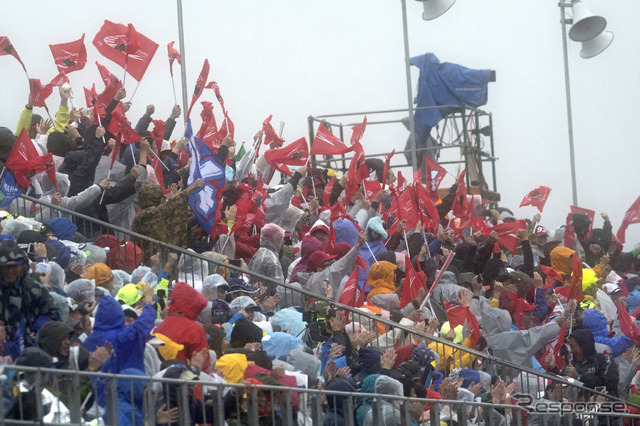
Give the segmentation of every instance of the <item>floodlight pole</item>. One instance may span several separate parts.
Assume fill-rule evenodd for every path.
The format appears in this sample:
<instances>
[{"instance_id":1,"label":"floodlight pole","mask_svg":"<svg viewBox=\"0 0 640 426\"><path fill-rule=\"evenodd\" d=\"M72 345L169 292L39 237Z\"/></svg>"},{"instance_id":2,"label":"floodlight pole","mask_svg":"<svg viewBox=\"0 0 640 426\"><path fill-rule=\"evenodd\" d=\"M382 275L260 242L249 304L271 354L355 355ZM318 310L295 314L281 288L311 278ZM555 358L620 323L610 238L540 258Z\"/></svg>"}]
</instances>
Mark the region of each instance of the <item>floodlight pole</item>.
<instances>
[{"instance_id":1,"label":"floodlight pole","mask_svg":"<svg viewBox=\"0 0 640 426\"><path fill-rule=\"evenodd\" d=\"M571 23L571 20L566 20L565 7L571 7L571 3L558 3L561 13L561 22L562 32L563 48L564 68L566 93L567 115L567 121L569 141L570 159L573 205L578 206L577 191L576 171L573 134L571 97L570 86L570 80L568 62L568 53L567 40L566 25Z\"/></svg>"},{"instance_id":2,"label":"floodlight pole","mask_svg":"<svg viewBox=\"0 0 640 426\"><path fill-rule=\"evenodd\" d=\"M407 90L409 121L409 126L411 146L412 168L414 173L418 170L417 153L416 154L417 144L415 130L412 87L411 80L409 47L408 30L406 4L406 0L401 0L402 6L403 29L404 41L405 66Z\"/></svg>"},{"instance_id":3,"label":"floodlight pole","mask_svg":"<svg viewBox=\"0 0 640 426\"><path fill-rule=\"evenodd\" d=\"M186 124L186 119L188 108L187 88L186 73L186 66L185 45L184 38L183 21L182 0L177 0L177 12L179 33L180 53L181 61L182 63L180 67L181 71L182 95L182 99L183 103L182 112L185 124Z\"/></svg>"}]
</instances>

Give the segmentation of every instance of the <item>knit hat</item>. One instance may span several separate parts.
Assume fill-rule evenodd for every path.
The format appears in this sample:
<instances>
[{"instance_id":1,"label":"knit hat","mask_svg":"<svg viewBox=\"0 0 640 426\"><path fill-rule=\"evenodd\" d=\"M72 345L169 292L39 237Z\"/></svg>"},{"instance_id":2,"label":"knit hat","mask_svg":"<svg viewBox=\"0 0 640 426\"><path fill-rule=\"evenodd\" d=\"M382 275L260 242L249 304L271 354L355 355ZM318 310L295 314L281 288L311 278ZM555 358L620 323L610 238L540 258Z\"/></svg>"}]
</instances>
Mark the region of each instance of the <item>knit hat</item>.
<instances>
[{"instance_id":1,"label":"knit hat","mask_svg":"<svg viewBox=\"0 0 640 426\"><path fill-rule=\"evenodd\" d=\"M87 279L92 279L95 281L96 285L100 285L106 282L112 278L112 270L106 264L102 263L97 263L92 265L87 269L86 276Z\"/></svg>"},{"instance_id":2,"label":"knit hat","mask_svg":"<svg viewBox=\"0 0 640 426\"><path fill-rule=\"evenodd\" d=\"M380 235L384 239L388 238L388 234L384 228L381 218L376 216L376 217L370 219L367 224L366 229L374 232Z\"/></svg>"}]
</instances>

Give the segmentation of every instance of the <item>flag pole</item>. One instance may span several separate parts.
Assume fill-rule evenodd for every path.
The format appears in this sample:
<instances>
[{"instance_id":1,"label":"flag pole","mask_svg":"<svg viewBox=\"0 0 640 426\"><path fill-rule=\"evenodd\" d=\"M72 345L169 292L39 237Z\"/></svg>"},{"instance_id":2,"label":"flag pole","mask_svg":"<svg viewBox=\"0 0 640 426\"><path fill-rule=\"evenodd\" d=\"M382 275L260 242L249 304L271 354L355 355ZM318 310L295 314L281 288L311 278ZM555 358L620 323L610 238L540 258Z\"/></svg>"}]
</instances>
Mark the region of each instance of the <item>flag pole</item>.
<instances>
[{"instance_id":1,"label":"flag pole","mask_svg":"<svg viewBox=\"0 0 640 426\"><path fill-rule=\"evenodd\" d=\"M182 0L177 0L177 13L179 34L180 52L182 64L181 67L182 93L183 101L183 115L186 125L186 111L188 111L187 87L186 74L186 53L184 37L183 23L183 19Z\"/></svg>"},{"instance_id":2,"label":"flag pole","mask_svg":"<svg viewBox=\"0 0 640 426\"><path fill-rule=\"evenodd\" d=\"M122 87L125 88L126 77L127 73L127 67L128 59L129 55L127 54L125 61L124 72L123 80L122 81Z\"/></svg>"},{"instance_id":3,"label":"flag pole","mask_svg":"<svg viewBox=\"0 0 640 426\"><path fill-rule=\"evenodd\" d=\"M132 102L133 101L133 97L134 97L140 84L140 81L138 81L132 95L131 96L129 100L129 102Z\"/></svg>"},{"instance_id":4,"label":"flag pole","mask_svg":"<svg viewBox=\"0 0 640 426\"><path fill-rule=\"evenodd\" d=\"M177 98L176 94L175 85L173 74L171 74L171 78L173 91L174 99L174 105L177 105Z\"/></svg>"},{"instance_id":5,"label":"flag pole","mask_svg":"<svg viewBox=\"0 0 640 426\"><path fill-rule=\"evenodd\" d=\"M427 295L420 308L420 310L422 310L429 299L433 289L434 289L449 265L455 254L456 253L452 250L441 268L439 273L435 279Z\"/></svg>"},{"instance_id":6,"label":"flag pole","mask_svg":"<svg viewBox=\"0 0 640 426\"><path fill-rule=\"evenodd\" d=\"M150 150L151 152L162 166L168 171L170 171L170 169L164 164L156 153L152 150Z\"/></svg>"},{"instance_id":7,"label":"flag pole","mask_svg":"<svg viewBox=\"0 0 640 426\"><path fill-rule=\"evenodd\" d=\"M374 254L370 247L368 242L366 243L368 250L369 250L377 265L379 265L379 261L378 263L377 259Z\"/></svg>"}]
</instances>

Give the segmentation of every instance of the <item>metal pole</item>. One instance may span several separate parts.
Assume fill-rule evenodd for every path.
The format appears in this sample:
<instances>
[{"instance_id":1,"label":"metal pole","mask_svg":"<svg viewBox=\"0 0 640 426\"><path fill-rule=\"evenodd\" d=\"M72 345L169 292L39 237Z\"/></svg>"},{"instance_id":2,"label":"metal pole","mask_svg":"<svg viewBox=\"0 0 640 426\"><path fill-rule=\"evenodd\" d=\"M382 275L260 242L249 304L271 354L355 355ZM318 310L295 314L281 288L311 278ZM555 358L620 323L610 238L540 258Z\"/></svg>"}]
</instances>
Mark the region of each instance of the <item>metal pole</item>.
<instances>
[{"instance_id":1,"label":"metal pole","mask_svg":"<svg viewBox=\"0 0 640 426\"><path fill-rule=\"evenodd\" d=\"M182 0L177 0L177 9L178 19L179 35L180 51L182 64L180 68L181 70L182 93L182 97L183 105L182 112L184 119L186 125L186 116L188 108L187 88L186 73L186 62L185 47L184 36L183 23Z\"/></svg>"},{"instance_id":2,"label":"metal pole","mask_svg":"<svg viewBox=\"0 0 640 426\"><path fill-rule=\"evenodd\" d=\"M559 3L561 14L561 24L562 30L563 50L564 68L566 92L567 114L567 122L569 139L570 161L571 170L572 192L573 205L578 206L577 193L577 188L575 162L574 146L573 139L572 113L570 87L570 81L568 63L567 36L565 26L567 23L565 12L565 3Z\"/></svg>"},{"instance_id":3,"label":"metal pole","mask_svg":"<svg viewBox=\"0 0 640 426\"><path fill-rule=\"evenodd\" d=\"M414 174L418 168L417 154L416 151L417 145L415 131L415 127L413 109L413 98L411 81L410 62L409 48L408 31L406 4L406 0L401 0L402 6L403 29L404 41L405 65L407 89L409 120L410 138L412 149L412 167Z\"/></svg>"}]
</instances>

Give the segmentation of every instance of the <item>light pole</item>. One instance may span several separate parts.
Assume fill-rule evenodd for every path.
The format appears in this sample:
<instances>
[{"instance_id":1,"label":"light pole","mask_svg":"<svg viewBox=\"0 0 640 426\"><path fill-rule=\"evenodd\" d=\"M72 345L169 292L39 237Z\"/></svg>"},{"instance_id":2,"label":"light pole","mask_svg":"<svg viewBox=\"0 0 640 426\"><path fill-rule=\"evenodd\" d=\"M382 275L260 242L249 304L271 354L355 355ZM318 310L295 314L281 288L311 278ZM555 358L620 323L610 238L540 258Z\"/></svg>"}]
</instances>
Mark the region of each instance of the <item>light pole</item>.
<instances>
[{"instance_id":1,"label":"light pole","mask_svg":"<svg viewBox=\"0 0 640 426\"><path fill-rule=\"evenodd\" d=\"M401 0L402 9L404 45L407 96L409 119L410 140L412 147L412 168L414 173L418 170L417 157L417 143L415 129L413 101L413 97L411 81L409 45L406 5L406 0ZM456 0L416 0L423 3L424 11L422 16L423 20L432 20L443 14L454 4Z\"/></svg>"},{"instance_id":2,"label":"light pole","mask_svg":"<svg viewBox=\"0 0 640 426\"><path fill-rule=\"evenodd\" d=\"M181 70L182 96L183 106L182 113L186 126L186 120L188 104L186 73L185 45L184 37L183 22L182 0L177 0L177 13L178 17L179 37L181 60L182 63L180 68Z\"/></svg>"},{"instance_id":3,"label":"light pole","mask_svg":"<svg viewBox=\"0 0 640 426\"><path fill-rule=\"evenodd\" d=\"M581 54L582 58L590 58L596 56L607 48L611 43L613 39L613 33L604 31L606 24L606 20L602 17L595 15L588 10L580 0L573 0L573 3L558 3L561 14L564 68L566 96L567 112L567 121L569 141L570 161L572 189L572 199L574 207L578 205L576 172L572 117L572 111L568 59L567 32L566 25L572 24L569 33L569 37L575 41L579 41L583 43ZM573 19L566 19L565 8L572 8L573 14Z\"/></svg>"}]
</instances>

